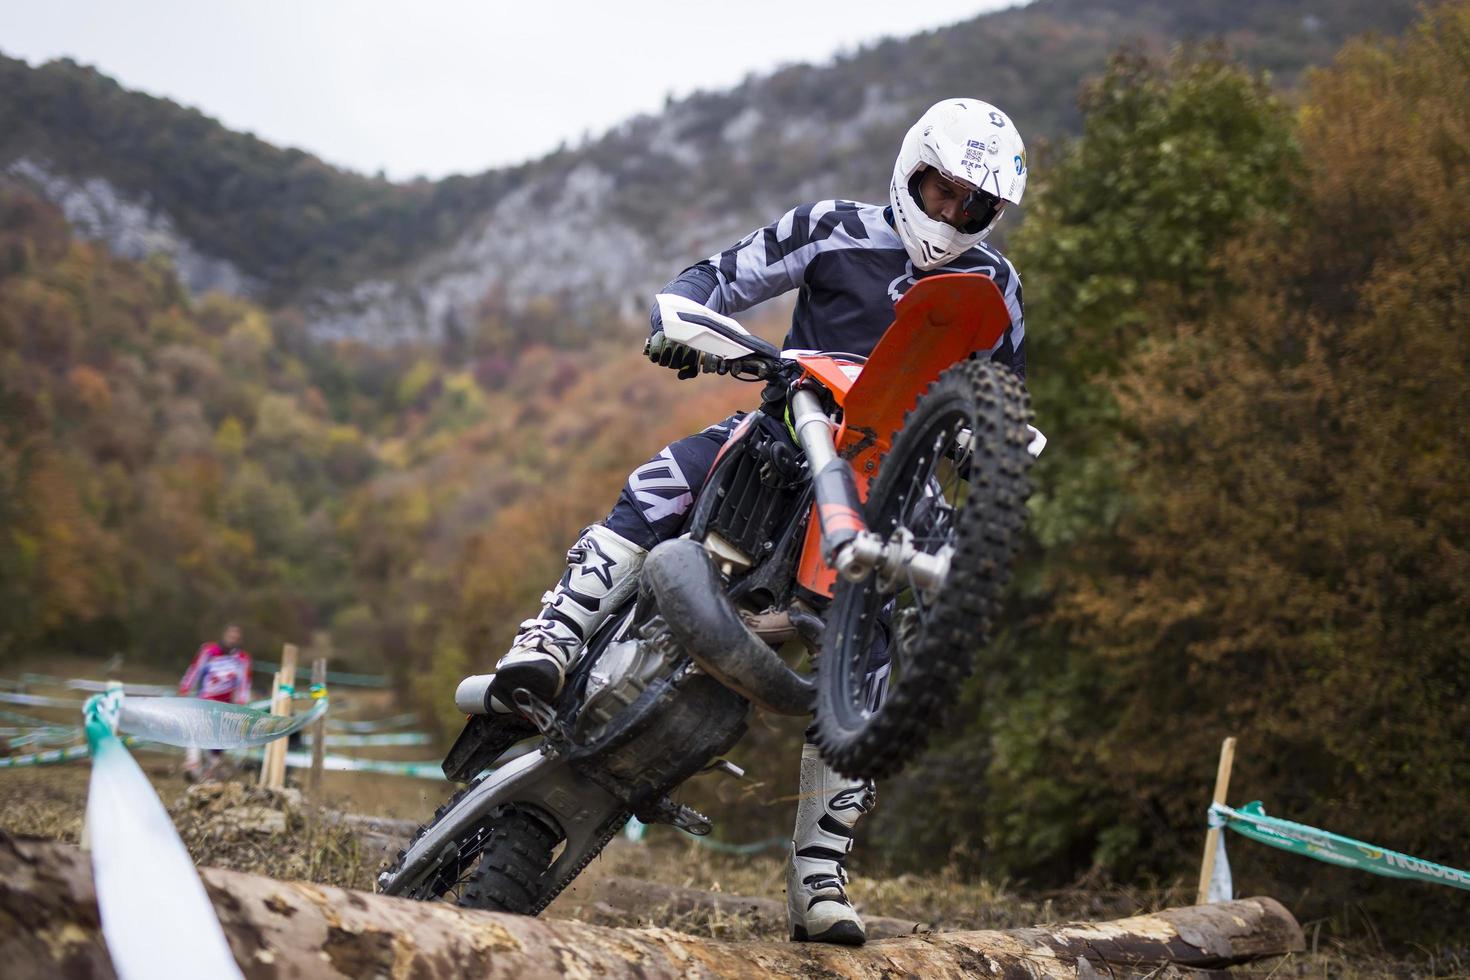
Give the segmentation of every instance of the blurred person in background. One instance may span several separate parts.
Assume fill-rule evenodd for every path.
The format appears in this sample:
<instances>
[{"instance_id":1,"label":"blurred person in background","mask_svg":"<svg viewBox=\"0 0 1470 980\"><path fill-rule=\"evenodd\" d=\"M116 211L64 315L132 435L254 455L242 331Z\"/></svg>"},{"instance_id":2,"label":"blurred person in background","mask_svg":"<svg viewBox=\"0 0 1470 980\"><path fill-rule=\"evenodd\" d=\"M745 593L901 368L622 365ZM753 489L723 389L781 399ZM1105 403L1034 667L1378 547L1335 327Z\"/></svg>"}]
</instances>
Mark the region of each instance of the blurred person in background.
<instances>
[{"instance_id":1,"label":"blurred person in background","mask_svg":"<svg viewBox=\"0 0 1470 980\"><path fill-rule=\"evenodd\" d=\"M242 629L232 623L225 626L219 642L206 642L200 646L179 684L179 694L223 703L243 705L250 701L252 677L251 656L239 646L243 640ZM211 749L208 767L202 765L202 752L197 748L189 748L186 752L184 767L185 778L192 782L210 778L216 773L222 758L222 750Z\"/></svg>"}]
</instances>

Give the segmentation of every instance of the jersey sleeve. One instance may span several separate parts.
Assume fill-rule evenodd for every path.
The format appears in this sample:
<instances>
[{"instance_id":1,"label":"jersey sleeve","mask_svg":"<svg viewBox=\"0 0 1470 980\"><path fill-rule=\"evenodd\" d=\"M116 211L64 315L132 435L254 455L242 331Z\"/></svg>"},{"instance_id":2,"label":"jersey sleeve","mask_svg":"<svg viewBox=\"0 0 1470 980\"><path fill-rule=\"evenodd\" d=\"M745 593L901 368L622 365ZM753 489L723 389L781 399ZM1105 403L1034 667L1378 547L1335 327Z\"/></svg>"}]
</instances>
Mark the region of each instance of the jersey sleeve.
<instances>
[{"instance_id":1,"label":"jersey sleeve","mask_svg":"<svg viewBox=\"0 0 1470 980\"><path fill-rule=\"evenodd\" d=\"M861 238L867 237L856 203L840 200L828 200L799 206L790 210L775 222L752 232L730 247L704 261L718 274L719 284L712 297L722 305L708 304L726 314L737 313L802 285L809 264L838 231Z\"/></svg>"},{"instance_id":2,"label":"jersey sleeve","mask_svg":"<svg viewBox=\"0 0 1470 980\"><path fill-rule=\"evenodd\" d=\"M1007 366L1024 382L1026 378L1025 331L1023 293L1020 277L1008 259L1000 255L1001 265L997 279L997 285L1001 290L1011 321L1010 325L997 346L992 350L991 359Z\"/></svg>"},{"instance_id":3,"label":"jersey sleeve","mask_svg":"<svg viewBox=\"0 0 1470 980\"><path fill-rule=\"evenodd\" d=\"M858 203L834 199L796 206L772 223L753 231L728 248L688 268L662 291L683 295L726 315L736 314L803 285L812 262L825 248L840 247L844 242L869 238ZM659 327L656 308L652 321L655 331Z\"/></svg>"},{"instance_id":4,"label":"jersey sleeve","mask_svg":"<svg viewBox=\"0 0 1470 980\"><path fill-rule=\"evenodd\" d=\"M179 694L184 695L192 694L198 686L200 675L204 662L211 650L211 644L206 643L197 650L189 667L179 682Z\"/></svg>"}]
</instances>

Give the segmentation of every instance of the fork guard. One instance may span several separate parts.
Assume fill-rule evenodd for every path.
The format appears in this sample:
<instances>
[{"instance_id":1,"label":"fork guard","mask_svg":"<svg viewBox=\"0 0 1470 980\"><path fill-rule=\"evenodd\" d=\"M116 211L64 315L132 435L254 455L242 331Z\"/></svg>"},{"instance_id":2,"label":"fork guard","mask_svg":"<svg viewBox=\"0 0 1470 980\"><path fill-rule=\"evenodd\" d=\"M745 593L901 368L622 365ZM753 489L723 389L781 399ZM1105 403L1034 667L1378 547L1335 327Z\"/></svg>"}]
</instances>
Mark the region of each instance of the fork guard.
<instances>
[{"instance_id":1,"label":"fork guard","mask_svg":"<svg viewBox=\"0 0 1470 980\"><path fill-rule=\"evenodd\" d=\"M710 675L763 710L793 717L811 714L816 690L812 681L792 670L745 624L724 594L724 584L704 546L686 538L659 543L647 556L642 569L642 584L653 596L674 640Z\"/></svg>"}]
</instances>

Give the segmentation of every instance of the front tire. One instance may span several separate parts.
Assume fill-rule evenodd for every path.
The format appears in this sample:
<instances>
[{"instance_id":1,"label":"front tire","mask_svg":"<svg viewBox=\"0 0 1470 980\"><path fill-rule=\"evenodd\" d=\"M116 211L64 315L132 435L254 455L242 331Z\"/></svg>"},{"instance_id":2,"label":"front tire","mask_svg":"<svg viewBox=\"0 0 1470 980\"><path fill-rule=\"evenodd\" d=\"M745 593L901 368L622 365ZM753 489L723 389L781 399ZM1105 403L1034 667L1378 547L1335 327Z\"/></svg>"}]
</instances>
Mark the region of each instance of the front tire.
<instances>
[{"instance_id":1,"label":"front tire","mask_svg":"<svg viewBox=\"0 0 1470 980\"><path fill-rule=\"evenodd\" d=\"M990 361L968 360L950 368L922 395L895 437L865 504L869 530L891 541L906 529L918 549L933 555L949 548L950 568L937 588L925 592L911 581L882 581L876 572L857 582L839 581L829 613L817 683L816 742L823 758L836 770L852 778L877 779L896 772L923 748L970 672L973 653L988 642L1024 526L1031 458L1027 452L1029 401L1020 381L1007 369ZM877 704L868 681L870 653L885 635L890 661L886 695Z\"/></svg>"}]
</instances>

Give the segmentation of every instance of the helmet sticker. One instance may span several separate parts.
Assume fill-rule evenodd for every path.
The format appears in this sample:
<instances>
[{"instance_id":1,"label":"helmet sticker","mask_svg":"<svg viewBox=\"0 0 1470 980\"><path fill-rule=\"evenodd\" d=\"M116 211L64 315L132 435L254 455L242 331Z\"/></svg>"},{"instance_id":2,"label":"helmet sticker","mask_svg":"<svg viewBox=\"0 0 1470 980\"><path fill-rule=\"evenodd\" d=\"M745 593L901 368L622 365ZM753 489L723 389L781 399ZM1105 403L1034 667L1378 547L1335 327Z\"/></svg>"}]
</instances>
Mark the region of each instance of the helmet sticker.
<instances>
[{"instance_id":1,"label":"helmet sticker","mask_svg":"<svg viewBox=\"0 0 1470 980\"><path fill-rule=\"evenodd\" d=\"M1014 157L1014 162L1017 176L1023 173L1025 168L1024 165L1023 157L1019 154Z\"/></svg>"},{"instance_id":2,"label":"helmet sticker","mask_svg":"<svg viewBox=\"0 0 1470 980\"><path fill-rule=\"evenodd\" d=\"M998 111L991 111L989 114L990 121L998 128L1004 128L1006 124L1004 117L1002 117Z\"/></svg>"}]
</instances>

